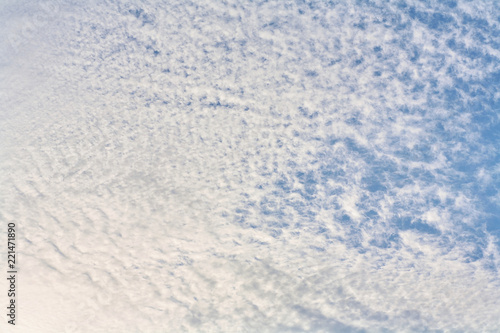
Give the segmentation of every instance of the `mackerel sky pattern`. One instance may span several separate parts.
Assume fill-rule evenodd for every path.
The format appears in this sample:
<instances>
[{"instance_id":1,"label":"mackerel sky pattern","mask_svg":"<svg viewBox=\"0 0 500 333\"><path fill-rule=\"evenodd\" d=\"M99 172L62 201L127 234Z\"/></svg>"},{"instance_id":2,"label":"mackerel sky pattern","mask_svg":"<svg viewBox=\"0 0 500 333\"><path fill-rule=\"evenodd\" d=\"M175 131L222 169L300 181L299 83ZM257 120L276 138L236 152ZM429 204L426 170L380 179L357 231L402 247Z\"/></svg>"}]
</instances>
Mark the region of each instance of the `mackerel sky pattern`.
<instances>
[{"instance_id":1,"label":"mackerel sky pattern","mask_svg":"<svg viewBox=\"0 0 500 333\"><path fill-rule=\"evenodd\" d=\"M1 320L1 332L484 332L500 331L500 118L500 2L493 1L169 1L63 0L42 2L5 0L0 5L0 218L4 240L9 221L17 224L19 326L14 329ZM0 253L1 263L8 262L5 248ZM0 288L7 291L7 281L0 282Z\"/></svg>"}]
</instances>

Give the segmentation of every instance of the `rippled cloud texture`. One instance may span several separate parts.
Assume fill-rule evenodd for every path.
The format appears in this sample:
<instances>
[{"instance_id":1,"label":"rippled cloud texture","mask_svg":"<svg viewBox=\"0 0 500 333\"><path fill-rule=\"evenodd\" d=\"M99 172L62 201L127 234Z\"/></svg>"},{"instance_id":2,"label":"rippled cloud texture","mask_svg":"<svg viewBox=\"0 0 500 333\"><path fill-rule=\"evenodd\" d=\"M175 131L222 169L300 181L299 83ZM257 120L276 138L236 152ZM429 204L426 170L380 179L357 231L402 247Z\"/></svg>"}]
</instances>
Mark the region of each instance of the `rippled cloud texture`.
<instances>
[{"instance_id":1,"label":"rippled cloud texture","mask_svg":"<svg viewBox=\"0 0 500 333\"><path fill-rule=\"evenodd\" d=\"M5 242L7 222L18 224L19 290L17 331L1 319L1 332L500 332L500 157L500 20L498 1L113 1L5 1L0 4L1 205L2 237ZM7 263L6 249L1 250L1 263Z\"/></svg>"}]
</instances>

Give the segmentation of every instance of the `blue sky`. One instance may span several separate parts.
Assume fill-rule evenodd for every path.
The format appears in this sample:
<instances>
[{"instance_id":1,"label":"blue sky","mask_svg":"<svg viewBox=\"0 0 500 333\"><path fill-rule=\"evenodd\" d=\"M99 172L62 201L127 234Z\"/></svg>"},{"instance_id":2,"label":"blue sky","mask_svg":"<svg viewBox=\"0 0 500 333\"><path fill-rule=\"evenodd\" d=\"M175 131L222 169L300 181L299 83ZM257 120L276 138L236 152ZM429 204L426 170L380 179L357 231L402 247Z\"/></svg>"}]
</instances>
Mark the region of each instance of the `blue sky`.
<instances>
[{"instance_id":1,"label":"blue sky","mask_svg":"<svg viewBox=\"0 0 500 333\"><path fill-rule=\"evenodd\" d=\"M40 3L7 1L0 5L1 144L1 220L16 221L20 229L19 248L22 268L20 284L23 318L18 319L26 332L452 332L498 332L500 300L500 202L499 185L500 9L497 1L128 1L91 1L85 4L63 0ZM55 306L61 311L56 319L50 313Z\"/></svg>"}]
</instances>

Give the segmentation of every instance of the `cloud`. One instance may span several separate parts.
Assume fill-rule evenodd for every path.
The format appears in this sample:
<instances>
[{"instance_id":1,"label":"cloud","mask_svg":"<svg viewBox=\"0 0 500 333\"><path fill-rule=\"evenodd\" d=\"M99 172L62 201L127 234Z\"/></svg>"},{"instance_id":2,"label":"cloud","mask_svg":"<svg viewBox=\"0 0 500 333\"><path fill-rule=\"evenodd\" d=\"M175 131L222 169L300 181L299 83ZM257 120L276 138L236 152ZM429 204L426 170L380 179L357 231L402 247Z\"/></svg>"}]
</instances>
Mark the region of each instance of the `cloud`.
<instances>
[{"instance_id":1,"label":"cloud","mask_svg":"<svg viewBox=\"0 0 500 333\"><path fill-rule=\"evenodd\" d=\"M3 50L2 97L5 107L2 113L2 219L19 224L20 302L24 306L18 324L28 331L111 332L199 331L230 332L343 332L498 331L498 160L497 109L498 51L495 5L487 2L453 2L290 3L150 2L96 1L92 3L53 2L50 18L15 49ZM36 10L28 2L4 6L8 36L22 37L22 22L35 20ZM61 310L56 321L53 309Z\"/></svg>"}]
</instances>

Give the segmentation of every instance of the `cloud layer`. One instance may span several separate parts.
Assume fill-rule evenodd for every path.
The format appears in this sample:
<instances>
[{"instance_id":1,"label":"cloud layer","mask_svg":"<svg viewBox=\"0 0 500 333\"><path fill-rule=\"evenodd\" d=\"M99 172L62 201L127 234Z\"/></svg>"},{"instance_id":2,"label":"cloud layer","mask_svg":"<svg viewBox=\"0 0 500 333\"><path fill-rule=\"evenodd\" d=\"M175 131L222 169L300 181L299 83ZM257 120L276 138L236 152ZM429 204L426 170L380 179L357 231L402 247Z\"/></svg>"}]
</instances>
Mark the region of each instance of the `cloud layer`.
<instances>
[{"instance_id":1,"label":"cloud layer","mask_svg":"<svg viewBox=\"0 0 500 333\"><path fill-rule=\"evenodd\" d=\"M26 331L61 332L492 332L500 330L499 230L499 41L498 4L493 1L433 1L291 2L219 2L91 1L85 4L69 1L34 4L28 1L2 5L1 92L2 174L1 219L19 224L20 305L19 323Z\"/></svg>"}]
</instances>

